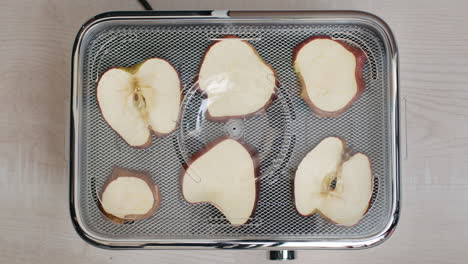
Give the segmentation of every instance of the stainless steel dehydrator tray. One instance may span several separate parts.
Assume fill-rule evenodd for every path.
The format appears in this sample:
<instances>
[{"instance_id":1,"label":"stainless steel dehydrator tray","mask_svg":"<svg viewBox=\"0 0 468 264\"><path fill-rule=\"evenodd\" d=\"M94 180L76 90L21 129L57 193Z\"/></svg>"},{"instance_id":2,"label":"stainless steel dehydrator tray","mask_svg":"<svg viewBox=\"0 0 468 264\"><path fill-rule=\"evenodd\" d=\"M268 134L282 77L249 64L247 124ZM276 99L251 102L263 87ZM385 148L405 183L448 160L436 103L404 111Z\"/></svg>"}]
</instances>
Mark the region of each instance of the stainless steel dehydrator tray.
<instances>
[{"instance_id":1,"label":"stainless steel dehydrator tray","mask_svg":"<svg viewBox=\"0 0 468 264\"><path fill-rule=\"evenodd\" d=\"M79 234L90 243L108 248L201 248L249 248L292 249L325 248L361 248L375 245L386 239L394 231L399 213L398 65L395 41L387 25L380 19L367 13L347 11L269 12L241 11L187 11L183 12L121 12L99 15L85 24L77 35L73 53L70 143L70 205L72 220ZM150 57L160 57L171 62L180 74L184 92L181 120L178 129L166 137L154 137L152 146L143 150L129 147L103 120L96 101L97 80L106 69L118 66L129 67ZM341 136L354 151L366 153L372 161L374 180L374 190L369 211L359 223L352 227L343 227L328 222L318 214L308 217L301 216L295 210L292 195L292 177L299 162L319 141L328 136ZM199 112L203 99L193 88L202 57L208 46L216 39L226 35L235 35L248 40L257 50L262 58L277 70L279 81L277 97L265 114L226 122L213 122L205 119ZM260 192L257 208L249 223L240 227L232 227L219 211L211 204L190 204L184 200L180 191L179 175L183 165L192 154L214 139L226 135L241 139L257 149L260 160ZM366 52L367 58L363 75L366 85L364 93L345 113L336 118L320 118L313 114L300 96L300 85L292 65L293 48L304 40L314 35L326 35L341 40ZM98 209L98 195L114 166L149 172L161 190L161 208L149 219L122 224L116 224L108 220Z\"/></svg>"}]
</instances>

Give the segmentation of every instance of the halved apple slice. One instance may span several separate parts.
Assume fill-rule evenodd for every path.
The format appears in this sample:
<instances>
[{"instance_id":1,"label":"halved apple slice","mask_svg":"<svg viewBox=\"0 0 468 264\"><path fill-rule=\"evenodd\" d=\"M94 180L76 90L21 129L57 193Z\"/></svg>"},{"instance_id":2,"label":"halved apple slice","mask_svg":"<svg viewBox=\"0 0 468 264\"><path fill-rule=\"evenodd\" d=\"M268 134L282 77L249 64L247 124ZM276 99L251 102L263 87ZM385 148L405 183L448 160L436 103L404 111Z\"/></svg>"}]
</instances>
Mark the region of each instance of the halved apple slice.
<instances>
[{"instance_id":1,"label":"halved apple slice","mask_svg":"<svg viewBox=\"0 0 468 264\"><path fill-rule=\"evenodd\" d=\"M172 132L176 127L179 119L179 115L182 96L182 89L180 79L178 73L170 63L160 58L152 58L130 68L112 68L106 71L101 77L97 86L97 98L100 109L104 119L128 144L134 147L147 147L151 145L151 130L158 136L166 135Z\"/></svg>"},{"instance_id":2,"label":"halved apple slice","mask_svg":"<svg viewBox=\"0 0 468 264\"><path fill-rule=\"evenodd\" d=\"M364 90L365 84L362 74L366 58L364 52L341 41L324 36L311 37L299 45L295 48L293 61L295 70L301 83L302 89L301 95L315 113L320 116L325 117L336 117L345 111L357 100Z\"/></svg>"},{"instance_id":3,"label":"halved apple slice","mask_svg":"<svg viewBox=\"0 0 468 264\"><path fill-rule=\"evenodd\" d=\"M100 209L108 218L117 223L124 223L130 221L145 219L153 215L160 206L160 194L158 186L152 180L149 174L142 172L120 168L114 168L111 175L106 182L100 196Z\"/></svg>"},{"instance_id":4,"label":"halved apple slice","mask_svg":"<svg viewBox=\"0 0 468 264\"><path fill-rule=\"evenodd\" d=\"M198 79L198 90L207 96L207 118L216 121L225 121L231 118L241 118L257 114L266 110L271 104L277 91L278 81L275 70L261 58L253 46L245 40L235 36L225 36L211 45L206 52L201 63Z\"/></svg>"},{"instance_id":5,"label":"halved apple slice","mask_svg":"<svg viewBox=\"0 0 468 264\"><path fill-rule=\"evenodd\" d=\"M258 197L258 162L256 152L253 151L251 147L230 138L225 137L217 140L211 143L205 148L195 154L185 167L185 171L182 175L181 183L183 196L190 203L201 203L206 202L210 203L219 209L233 226L239 226L248 222L255 209Z\"/></svg>"},{"instance_id":6,"label":"halved apple slice","mask_svg":"<svg viewBox=\"0 0 468 264\"><path fill-rule=\"evenodd\" d=\"M370 160L367 156L361 153L357 153L348 158L348 154L345 151L345 143L342 139L335 137L328 137L323 140L310 152L306 156L299 165L295 175L294 184L294 195L296 208L300 215L308 216L318 212L331 221L338 224L346 226L351 226L357 224L367 211L369 207L371 198L373 191L373 179ZM333 188L332 184L333 181L337 181Z\"/></svg>"}]
</instances>

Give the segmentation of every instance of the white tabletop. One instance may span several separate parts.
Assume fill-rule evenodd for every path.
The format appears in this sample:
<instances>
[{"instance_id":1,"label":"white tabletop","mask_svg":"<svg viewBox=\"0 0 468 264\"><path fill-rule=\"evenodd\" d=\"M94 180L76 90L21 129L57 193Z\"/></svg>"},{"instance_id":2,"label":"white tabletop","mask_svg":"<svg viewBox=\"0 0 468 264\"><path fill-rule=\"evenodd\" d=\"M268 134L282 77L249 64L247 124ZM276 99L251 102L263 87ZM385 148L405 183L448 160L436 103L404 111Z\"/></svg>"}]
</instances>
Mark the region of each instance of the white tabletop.
<instances>
[{"instance_id":1,"label":"white tabletop","mask_svg":"<svg viewBox=\"0 0 468 264\"><path fill-rule=\"evenodd\" d=\"M105 11L118 10L142 10L137 0L83 0L79 1L47 0L5 1L0 2L0 248L0 263L192 263L255 263L266 262L266 252L260 251L112 251L96 248L82 241L73 229L68 212L68 176L66 170L64 138L67 131L65 102L69 99L70 83L70 59L73 40L82 23L92 16ZM401 91L406 105L402 113L403 120L407 120L407 141L402 170L402 215L395 233L386 243L372 249L355 251L298 251L297 263L468 263L468 126L468 2L451 0L444 1L406 0L381 1L373 0L337 1L287 0L207 0L199 1L149 0L159 10L178 9L353 9L371 12L383 18L393 29L399 46L400 57Z\"/></svg>"}]
</instances>

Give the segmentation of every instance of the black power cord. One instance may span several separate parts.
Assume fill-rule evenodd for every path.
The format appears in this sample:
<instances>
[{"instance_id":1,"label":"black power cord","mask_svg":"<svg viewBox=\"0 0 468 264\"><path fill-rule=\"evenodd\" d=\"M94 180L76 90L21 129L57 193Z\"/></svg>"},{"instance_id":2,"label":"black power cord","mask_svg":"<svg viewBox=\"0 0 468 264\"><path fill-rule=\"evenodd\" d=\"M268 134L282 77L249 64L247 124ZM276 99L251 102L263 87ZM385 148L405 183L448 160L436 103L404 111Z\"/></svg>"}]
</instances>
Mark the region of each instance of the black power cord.
<instances>
[{"instance_id":1,"label":"black power cord","mask_svg":"<svg viewBox=\"0 0 468 264\"><path fill-rule=\"evenodd\" d=\"M149 11L153 10L152 6L145 0L138 0L139 3L143 6L145 10L149 10Z\"/></svg>"}]
</instances>

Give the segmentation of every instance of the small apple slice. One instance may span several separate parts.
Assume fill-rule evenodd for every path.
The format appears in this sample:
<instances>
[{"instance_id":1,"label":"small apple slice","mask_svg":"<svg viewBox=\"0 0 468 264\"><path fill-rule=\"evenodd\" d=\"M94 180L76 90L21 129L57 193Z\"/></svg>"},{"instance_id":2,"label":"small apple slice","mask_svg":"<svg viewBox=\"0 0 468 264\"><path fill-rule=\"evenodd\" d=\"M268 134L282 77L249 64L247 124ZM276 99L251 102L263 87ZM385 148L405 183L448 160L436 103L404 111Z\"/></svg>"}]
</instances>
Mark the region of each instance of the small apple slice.
<instances>
[{"instance_id":1,"label":"small apple slice","mask_svg":"<svg viewBox=\"0 0 468 264\"><path fill-rule=\"evenodd\" d=\"M204 149L196 153L188 163L182 176L182 192L185 199L190 203L201 203L205 202L210 203L221 211L233 226L239 226L248 222L255 209L258 196L258 184L257 180L258 172L258 161L255 152L248 146L233 139L224 137L217 140L211 143Z\"/></svg>"},{"instance_id":2,"label":"small apple slice","mask_svg":"<svg viewBox=\"0 0 468 264\"><path fill-rule=\"evenodd\" d=\"M364 52L341 41L324 36L311 37L299 45L295 48L293 61L295 70L301 83L302 89L301 95L311 108L318 116L327 117L334 117L338 116L348 109L359 97L362 93L365 87L365 83L363 79L362 74L366 58Z\"/></svg>"},{"instance_id":3,"label":"small apple slice","mask_svg":"<svg viewBox=\"0 0 468 264\"><path fill-rule=\"evenodd\" d=\"M294 186L294 195L297 212L302 215L309 216L320 211L322 215L329 220L339 225L350 226L357 224L367 211L369 207L371 198L373 191L373 179L370 160L367 156L361 153L357 153L347 158L349 156L345 151L345 143L342 139L335 137L328 137L323 140L310 152L306 156L299 165L295 175ZM331 187L332 181L336 181L335 188Z\"/></svg>"},{"instance_id":4,"label":"small apple slice","mask_svg":"<svg viewBox=\"0 0 468 264\"><path fill-rule=\"evenodd\" d=\"M117 223L124 223L130 221L145 219L153 215L160 206L160 194L158 186L152 180L149 174L142 172L120 168L114 168L111 175L106 182L100 197L100 209L108 218Z\"/></svg>"},{"instance_id":5,"label":"small apple slice","mask_svg":"<svg viewBox=\"0 0 468 264\"><path fill-rule=\"evenodd\" d=\"M276 94L278 84L277 75L274 69L261 58L254 47L245 40L235 36L225 36L211 45L206 52L202 61L198 77L198 90L207 96L207 118L214 121L225 121L231 118L241 118L254 115L264 111L270 106Z\"/></svg>"},{"instance_id":6,"label":"small apple slice","mask_svg":"<svg viewBox=\"0 0 468 264\"><path fill-rule=\"evenodd\" d=\"M182 96L180 79L178 73L170 63L160 58L152 58L130 68L112 68L106 71L101 77L97 86L97 99L102 114L106 122L130 145L136 147L147 147L151 145L151 129L157 136L163 136L169 134L176 128L179 118L179 112Z\"/></svg>"}]
</instances>

